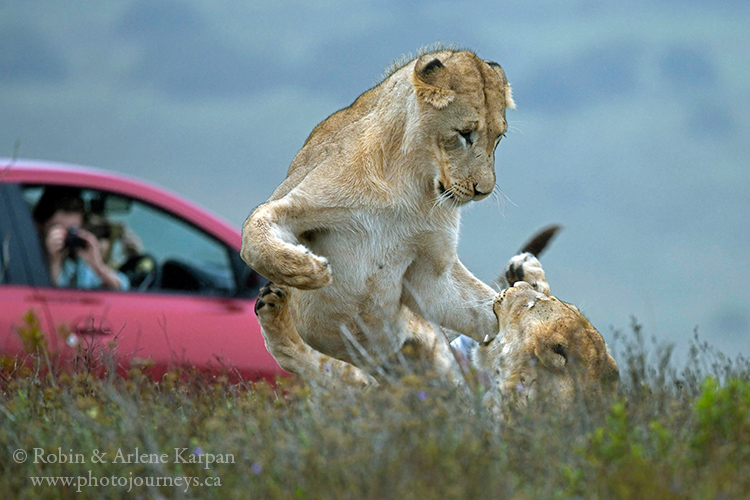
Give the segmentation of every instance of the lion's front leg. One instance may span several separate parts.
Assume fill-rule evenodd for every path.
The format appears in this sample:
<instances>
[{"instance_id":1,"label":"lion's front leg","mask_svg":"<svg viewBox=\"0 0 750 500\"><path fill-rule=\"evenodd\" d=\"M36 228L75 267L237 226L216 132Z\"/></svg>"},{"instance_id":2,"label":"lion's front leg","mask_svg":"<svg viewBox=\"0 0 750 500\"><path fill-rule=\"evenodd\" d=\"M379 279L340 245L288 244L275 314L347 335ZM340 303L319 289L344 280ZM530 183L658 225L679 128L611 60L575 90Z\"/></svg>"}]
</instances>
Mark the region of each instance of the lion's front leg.
<instances>
[{"instance_id":1,"label":"lion's front leg","mask_svg":"<svg viewBox=\"0 0 750 500\"><path fill-rule=\"evenodd\" d=\"M426 259L417 262L409 270L406 276L405 286L406 290L405 301L410 308L428 320L451 330L468 336L477 341L481 341L488 337L493 338L497 335L498 321L493 309L496 292L469 272L456 257L450 264L445 266L442 272L436 272L436 268Z\"/></svg>"},{"instance_id":2,"label":"lion's front leg","mask_svg":"<svg viewBox=\"0 0 750 500\"><path fill-rule=\"evenodd\" d=\"M515 256L510 259L503 277L506 282L504 288L512 286L517 282L522 281L528 283L537 291L548 296L550 295L550 287L546 280L544 271L541 264L537 258L530 253L526 252Z\"/></svg>"},{"instance_id":3,"label":"lion's front leg","mask_svg":"<svg viewBox=\"0 0 750 500\"><path fill-rule=\"evenodd\" d=\"M323 354L309 346L301 337L291 320L289 301L292 290L284 286L268 283L261 290L255 306L255 310L261 327L267 349L283 369L298 374L306 380L313 381L327 387L337 387L343 385L362 387L376 384L373 378L356 366Z\"/></svg>"},{"instance_id":4,"label":"lion's front leg","mask_svg":"<svg viewBox=\"0 0 750 500\"><path fill-rule=\"evenodd\" d=\"M298 241L296 235L310 228L303 226L313 218L299 217L299 213L304 211L298 200L296 210L295 203L285 198L260 205L247 219L243 227L241 256L249 266L273 282L302 289L315 289L328 285L333 278L326 258L316 255Z\"/></svg>"}]
</instances>

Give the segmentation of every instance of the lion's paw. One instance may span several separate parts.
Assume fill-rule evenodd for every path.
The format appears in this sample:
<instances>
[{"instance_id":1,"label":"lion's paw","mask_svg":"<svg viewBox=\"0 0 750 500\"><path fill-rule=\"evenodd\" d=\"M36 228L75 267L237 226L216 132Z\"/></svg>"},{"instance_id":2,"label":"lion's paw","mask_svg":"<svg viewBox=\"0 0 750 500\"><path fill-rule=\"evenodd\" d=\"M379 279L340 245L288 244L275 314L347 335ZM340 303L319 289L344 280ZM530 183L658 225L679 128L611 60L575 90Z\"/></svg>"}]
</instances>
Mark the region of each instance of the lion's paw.
<instances>
[{"instance_id":1,"label":"lion's paw","mask_svg":"<svg viewBox=\"0 0 750 500\"><path fill-rule=\"evenodd\" d=\"M266 317L278 315L287 301L289 296L289 291L287 287L270 282L261 288L260 292L255 304L254 308L256 315Z\"/></svg>"},{"instance_id":2,"label":"lion's paw","mask_svg":"<svg viewBox=\"0 0 750 500\"><path fill-rule=\"evenodd\" d=\"M270 276L274 281L291 287L308 290L321 288L331 283L332 279L332 274L330 266L327 259L316 255L303 247L303 251L288 252L284 255L283 264L280 276Z\"/></svg>"},{"instance_id":3,"label":"lion's paw","mask_svg":"<svg viewBox=\"0 0 750 500\"><path fill-rule=\"evenodd\" d=\"M505 276L508 282L509 286L513 286L516 282L522 281L528 283L537 291L546 295L550 295L550 288L545 278L545 274L541 264L537 258L530 253L522 253L511 258L506 269Z\"/></svg>"},{"instance_id":4,"label":"lion's paw","mask_svg":"<svg viewBox=\"0 0 750 500\"><path fill-rule=\"evenodd\" d=\"M377 382L374 378L358 367L340 362L340 367L333 367L331 361L323 364L322 371L329 376L335 374L335 378L342 381L348 386L355 388L362 389L379 386Z\"/></svg>"}]
</instances>

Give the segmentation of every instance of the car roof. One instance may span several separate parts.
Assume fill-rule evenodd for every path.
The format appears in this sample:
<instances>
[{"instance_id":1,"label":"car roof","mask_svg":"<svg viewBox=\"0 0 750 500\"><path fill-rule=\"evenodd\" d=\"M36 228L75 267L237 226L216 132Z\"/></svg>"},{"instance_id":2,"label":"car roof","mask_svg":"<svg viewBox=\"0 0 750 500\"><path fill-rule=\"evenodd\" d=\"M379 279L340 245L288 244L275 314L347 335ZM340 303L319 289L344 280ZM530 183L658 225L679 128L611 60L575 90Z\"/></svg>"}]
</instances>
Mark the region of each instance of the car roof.
<instances>
[{"instance_id":1,"label":"car roof","mask_svg":"<svg viewBox=\"0 0 750 500\"><path fill-rule=\"evenodd\" d=\"M43 184L69 185L112 192L139 199L193 222L207 232L224 241L239 251L241 244L241 237L239 229L234 227L210 212L164 189L140 180L101 169L71 164L23 159L0 158L0 183Z\"/></svg>"}]
</instances>

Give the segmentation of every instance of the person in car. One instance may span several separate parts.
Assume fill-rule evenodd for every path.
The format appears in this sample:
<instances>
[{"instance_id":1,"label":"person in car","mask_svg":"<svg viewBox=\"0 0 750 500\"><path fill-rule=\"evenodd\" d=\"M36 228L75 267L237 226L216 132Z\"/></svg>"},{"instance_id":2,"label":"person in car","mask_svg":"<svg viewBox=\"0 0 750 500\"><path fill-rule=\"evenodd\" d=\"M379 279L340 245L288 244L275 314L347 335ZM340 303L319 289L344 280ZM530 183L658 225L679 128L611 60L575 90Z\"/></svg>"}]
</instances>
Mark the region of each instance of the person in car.
<instances>
[{"instance_id":1,"label":"person in car","mask_svg":"<svg viewBox=\"0 0 750 500\"><path fill-rule=\"evenodd\" d=\"M79 191L74 188L51 186L46 188L42 196L33 211L33 217L37 225L47 259L52 283L59 287L91 289L128 290L129 282L125 275L111 268L105 263L99 238L83 227L86 220L85 206Z\"/></svg>"}]
</instances>

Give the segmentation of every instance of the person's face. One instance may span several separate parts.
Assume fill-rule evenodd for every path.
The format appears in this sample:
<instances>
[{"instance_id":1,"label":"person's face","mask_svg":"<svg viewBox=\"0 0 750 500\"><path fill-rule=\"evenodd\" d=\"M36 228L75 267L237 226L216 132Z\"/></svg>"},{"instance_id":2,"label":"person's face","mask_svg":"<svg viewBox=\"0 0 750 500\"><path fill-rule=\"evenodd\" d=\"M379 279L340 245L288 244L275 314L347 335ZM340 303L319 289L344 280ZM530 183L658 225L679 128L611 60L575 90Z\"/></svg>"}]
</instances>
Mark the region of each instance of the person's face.
<instances>
[{"instance_id":1,"label":"person's face","mask_svg":"<svg viewBox=\"0 0 750 500\"><path fill-rule=\"evenodd\" d=\"M46 229L48 231L54 228L60 228L67 232L70 228L79 227L83 224L83 214L78 212L68 212L61 210L57 210L46 224Z\"/></svg>"}]
</instances>

